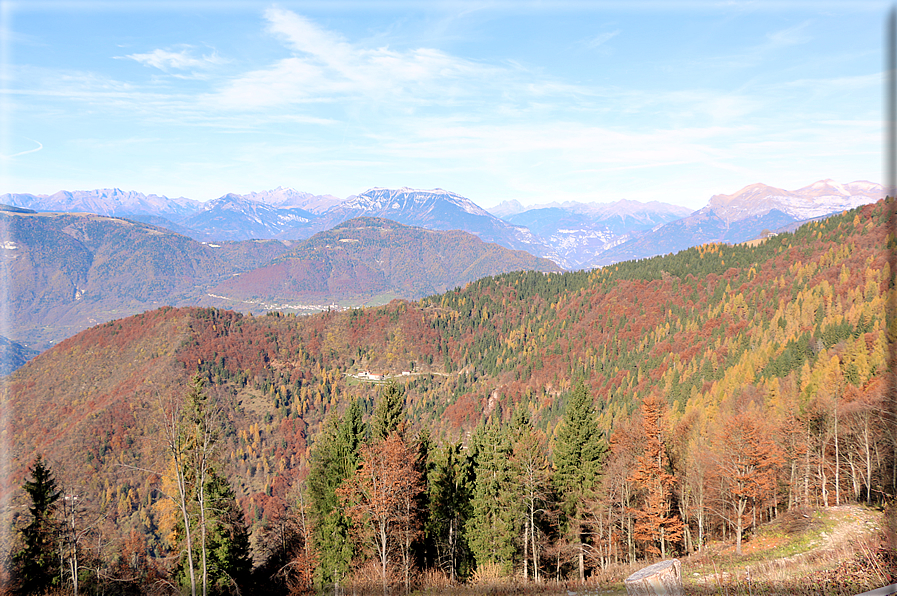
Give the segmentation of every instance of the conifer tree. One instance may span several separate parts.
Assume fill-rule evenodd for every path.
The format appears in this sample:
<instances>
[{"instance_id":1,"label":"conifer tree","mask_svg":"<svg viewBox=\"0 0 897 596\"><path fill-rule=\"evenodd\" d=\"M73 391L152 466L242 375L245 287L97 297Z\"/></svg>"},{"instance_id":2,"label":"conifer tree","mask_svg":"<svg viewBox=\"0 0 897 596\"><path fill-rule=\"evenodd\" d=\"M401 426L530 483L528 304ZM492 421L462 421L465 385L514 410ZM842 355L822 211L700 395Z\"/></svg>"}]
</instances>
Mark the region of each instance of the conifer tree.
<instances>
[{"instance_id":1,"label":"conifer tree","mask_svg":"<svg viewBox=\"0 0 897 596\"><path fill-rule=\"evenodd\" d=\"M498 565L504 574L511 572L517 552L517 539L522 513L522 501L516 493L516 473L511 462L512 444L508 433L502 430L499 417L493 416L485 425L481 425L472 439L471 450L474 463L475 477L470 519L467 525L467 541L475 558L477 566Z\"/></svg>"},{"instance_id":2,"label":"conifer tree","mask_svg":"<svg viewBox=\"0 0 897 596\"><path fill-rule=\"evenodd\" d=\"M343 514L336 492L343 481L354 474L359 462L359 449L365 438L366 428L362 420L362 408L356 400L349 407L342 417L331 417L325 422L325 426L310 456L309 473L307 481L310 513L312 520L315 548L319 553L318 566L315 573L315 581L320 589L329 584L338 585L348 573L355 550L349 536L351 520Z\"/></svg>"},{"instance_id":3,"label":"conifer tree","mask_svg":"<svg viewBox=\"0 0 897 596\"><path fill-rule=\"evenodd\" d=\"M644 446L644 452L637 460L637 467L630 478L642 488L644 499L641 507L637 510L634 535L637 540L645 544L648 552L666 558L669 545L681 542L683 533L683 525L680 519L672 510L671 501L675 479L669 468L664 422L666 403L655 394L645 398L642 405L642 422Z\"/></svg>"},{"instance_id":4,"label":"conifer tree","mask_svg":"<svg viewBox=\"0 0 897 596\"><path fill-rule=\"evenodd\" d=\"M371 435L374 442L383 440L392 432L404 433L404 395L401 387L390 379L382 388L371 420Z\"/></svg>"},{"instance_id":5,"label":"conifer tree","mask_svg":"<svg viewBox=\"0 0 897 596\"><path fill-rule=\"evenodd\" d=\"M31 520L20 532L22 548L13 555L13 573L16 592L22 594L39 594L45 592L52 584L59 562L57 538L58 524L55 515L58 501L61 495L52 472L44 463L42 457L38 455L31 467L31 480L26 480L22 487L28 495L31 501L29 508Z\"/></svg>"},{"instance_id":6,"label":"conifer tree","mask_svg":"<svg viewBox=\"0 0 897 596\"><path fill-rule=\"evenodd\" d=\"M594 493L601 475L601 466L607 450L606 442L599 428L592 398L585 386L581 382L570 395L558 435L554 453L554 468L553 481L561 499L561 507L564 515L568 533L578 548L578 568L580 581L585 582L585 564L584 557L587 537L584 525L585 514L583 505Z\"/></svg>"},{"instance_id":7,"label":"conifer tree","mask_svg":"<svg viewBox=\"0 0 897 596\"><path fill-rule=\"evenodd\" d=\"M728 521L735 526L736 544L736 555L742 555L742 537L748 503L753 502L761 503L774 492L778 469L783 461L779 447L772 441L768 427L758 407L722 417L715 439L716 463L714 473L721 492L721 499L732 514Z\"/></svg>"},{"instance_id":8,"label":"conifer tree","mask_svg":"<svg viewBox=\"0 0 897 596\"><path fill-rule=\"evenodd\" d=\"M210 585L213 593L234 593L233 587L245 585L252 567L252 560L250 553L249 533L241 510L237 503L234 491L227 480L212 469L206 487L206 496L209 508L213 515L207 533L206 539L209 556L208 572Z\"/></svg>"},{"instance_id":9,"label":"conifer tree","mask_svg":"<svg viewBox=\"0 0 897 596\"><path fill-rule=\"evenodd\" d=\"M435 451L428 480L429 490L429 516L426 528L427 534L435 544L437 563L440 569L448 573L453 582L463 575L468 568L469 560L465 536L466 523L471 514L470 504L472 493L472 468L470 459L464 454L461 442L447 445Z\"/></svg>"}]
</instances>

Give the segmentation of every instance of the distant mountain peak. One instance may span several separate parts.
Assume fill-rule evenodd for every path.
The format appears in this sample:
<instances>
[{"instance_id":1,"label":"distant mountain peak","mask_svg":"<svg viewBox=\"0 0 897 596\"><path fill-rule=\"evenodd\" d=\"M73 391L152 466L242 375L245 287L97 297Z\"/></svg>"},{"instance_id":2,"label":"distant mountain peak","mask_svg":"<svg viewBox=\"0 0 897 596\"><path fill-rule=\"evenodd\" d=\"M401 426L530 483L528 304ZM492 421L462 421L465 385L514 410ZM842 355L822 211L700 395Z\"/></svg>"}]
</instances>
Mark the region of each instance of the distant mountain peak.
<instances>
[{"instance_id":1,"label":"distant mountain peak","mask_svg":"<svg viewBox=\"0 0 897 596\"><path fill-rule=\"evenodd\" d=\"M504 201L493 207L487 209L488 212L497 217L503 218L509 216L521 213L527 210L527 207L523 206L519 201L513 199L511 200Z\"/></svg>"},{"instance_id":2,"label":"distant mountain peak","mask_svg":"<svg viewBox=\"0 0 897 596\"><path fill-rule=\"evenodd\" d=\"M831 214L876 201L883 196L882 186L864 181L847 184L841 184L831 179L824 179L793 191L786 190L759 183L749 185L730 195L722 194L714 195L702 211L711 211L724 220L732 222L763 215L777 209L798 221Z\"/></svg>"},{"instance_id":3,"label":"distant mountain peak","mask_svg":"<svg viewBox=\"0 0 897 596\"><path fill-rule=\"evenodd\" d=\"M248 199L260 202L279 208L300 208L315 214L322 213L331 207L340 203L341 199L331 195L316 195L289 187L279 186L273 190L254 192L242 195Z\"/></svg>"},{"instance_id":4,"label":"distant mountain peak","mask_svg":"<svg viewBox=\"0 0 897 596\"><path fill-rule=\"evenodd\" d=\"M625 260L637 259L675 251L707 242L724 242L735 243L753 239L763 229L776 230L808 220L825 217L880 200L885 195L882 185L865 181L842 184L830 179L823 179L796 190L790 191L760 183L748 185L734 193L713 195L705 207L685 218L653 229L649 234L630 240L602 253L593 264L599 265Z\"/></svg>"},{"instance_id":5,"label":"distant mountain peak","mask_svg":"<svg viewBox=\"0 0 897 596\"><path fill-rule=\"evenodd\" d=\"M349 198L339 206L348 210L357 210L388 217L390 212L405 211L412 209L431 208L436 202L447 202L453 204L470 214L490 218L495 217L468 199L456 193L439 188L428 190L405 187L397 188L374 187Z\"/></svg>"}]
</instances>

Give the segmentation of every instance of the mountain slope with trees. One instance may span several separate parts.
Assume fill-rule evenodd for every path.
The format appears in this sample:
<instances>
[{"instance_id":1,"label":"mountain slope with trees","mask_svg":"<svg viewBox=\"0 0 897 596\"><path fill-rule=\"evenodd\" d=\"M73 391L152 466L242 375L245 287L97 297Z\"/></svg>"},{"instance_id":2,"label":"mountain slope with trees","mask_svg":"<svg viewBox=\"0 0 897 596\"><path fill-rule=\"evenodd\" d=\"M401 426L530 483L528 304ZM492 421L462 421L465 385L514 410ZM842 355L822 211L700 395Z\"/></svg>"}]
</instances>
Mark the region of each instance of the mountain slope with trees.
<instances>
[{"instance_id":1,"label":"mountain slope with trees","mask_svg":"<svg viewBox=\"0 0 897 596\"><path fill-rule=\"evenodd\" d=\"M279 241L253 241L204 244L164 229L124 219L87 214L0 212L0 221L9 239L0 250L10 275L8 303L12 338L32 346L43 347L99 322L144 311L168 304L190 304L202 299L208 286L236 273L263 265L288 249Z\"/></svg>"},{"instance_id":2,"label":"mountain slope with trees","mask_svg":"<svg viewBox=\"0 0 897 596\"><path fill-rule=\"evenodd\" d=\"M385 306L298 317L274 313L258 318L215 309L163 309L89 329L36 358L10 377L4 403L8 441L16 446L3 494L14 496L36 454L42 453L62 483L85 495L85 506L109 519L105 538L122 542L131 530L146 538L146 557L159 564L173 547L163 539L159 486L165 479L165 459L158 446L160 396L183 396L193 375L205 379L209 399L221 409L219 469L256 533L296 527L295 540L264 558L295 561L296 575L254 579L280 585L403 585L408 568L481 581L515 572L533 579L596 578L617 563L695 551L712 540L750 541L749 530L787 510L835 505L849 501L883 504L896 491L897 435L884 391L889 337L884 305L893 298L891 203L879 202L810 224L751 246L705 245L674 254L575 273L517 272L486 278L414 303L395 301ZM382 453L416 452L417 461L394 457L419 470L419 498L403 502L407 516L377 544L370 534L376 527L359 470L372 470ZM379 402L382 388L360 373L393 374L403 397L401 425ZM355 515L335 515L340 498L357 510ZM588 448L576 436L599 437L602 443ZM567 481L570 470L590 474L588 479Z\"/></svg>"},{"instance_id":3,"label":"mountain slope with trees","mask_svg":"<svg viewBox=\"0 0 897 596\"><path fill-rule=\"evenodd\" d=\"M551 261L482 241L474 235L459 231L438 231L402 225L386 219L364 217L350 220L303 242L270 264L224 282L212 292L232 297L279 302L304 301L312 303L335 302L358 304L387 296L414 299L444 291L490 275L512 271L531 270L560 272L560 268Z\"/></svg>"}]
</instances>

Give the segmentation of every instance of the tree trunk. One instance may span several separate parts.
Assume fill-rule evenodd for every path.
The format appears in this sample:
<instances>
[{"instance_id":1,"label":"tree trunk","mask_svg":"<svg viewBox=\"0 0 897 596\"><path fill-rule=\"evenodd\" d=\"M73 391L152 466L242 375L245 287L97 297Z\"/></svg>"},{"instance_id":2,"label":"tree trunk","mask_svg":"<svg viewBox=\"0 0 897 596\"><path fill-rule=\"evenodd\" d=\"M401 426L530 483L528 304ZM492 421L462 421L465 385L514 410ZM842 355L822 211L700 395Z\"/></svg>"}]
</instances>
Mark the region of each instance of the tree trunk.
<instances>
[{"instance_id":1,"label":"tree trunk","mask_svg":"<svg viewBox=\"0 0 897 596\"><path fill-rule=\"evenodd\" d=\"M834 418L835 424L834 434L835 448L835 479L836 501L836 505L840 506L840 460L838 431L838 417L837 404L835 407L835 414Z\"/></svg>"},{"instance_id":2,"label":"tree trunk","mask_svg":"<svg viewBox=\"0 0 897 596\"><path fill-rule=\"evenodd\" d=\"M860 494L859 484L857 474L856 467L854 463L854 455L852 452L848 452L848 463L850 468L851 476L851 482L853 490L853 497L855 501L859 501Z\"/></svg>"},{"instance_id":3,"label":"tree trunk","mask_svg":"<svg viewBox=\"0 0 897 596\"><path fill-rule=\"evenodd\" d=\"M742 542L743 520L744 512L747 504L745 500L739 500L735 508L736 510L736 556L742 556Z\"/></svg>"},{"instance_id":4,"label":"tree trunk","mask_svg":"<svg viewBox=\"0 0 897 596\"><path fill-rule=\"evenodd\" d=\"M386 524L380 523L380 531L381 541L380 546L381 552L380 552L382 568L383 594L385 596L387 595L387 563L388 559L387 542Z\"/></svg>"},{"instance_id":5,"label":"tree trunk","mask_svg":"<svg viewBox=\"0 0 897 596\"><path fill-rule=\"evenodd\" d=\"M792 509L794 502L794 490L796 478L796 474L797 460L792 458L790 468L790 475L788 497L788 510Z\"/></svg>"},{"instance_id":6,"label":"tree trunk","mask_svg":"<svg viewBox=\"0 0 897 596\"><path fill-rule=\"evenodd\" d=\"M578 560L579 572L579 576L580 584L585 584L584 569L584 544L580 541L579 547Z\"/></svg>"},{"instance_id":7,"label":"tree trunk","mask_svg":"<svg viewBox=\"0 0 897 596\"><path fill-rule=\"evenodd\" d=\"M653 564L638 571L629 576L624 582L628 596L653 596L657 595L672 596L684 596L682 584L680 562L676 559L672 559Z\"/></svg>"},{"instance_id":8,"label":"tree trunk","mask_svg":"<svg viewBox=\"0 0 897 596\"><path fill-rule=\"evenodd\" d=\"M809 422L807 425L807 441L805 451L804 487L804 491L803 506L809 506L809 485L810 463L810 437Z\"/></svg>"},{"instance_id":9,"label":"tree trunk","mask_svg":"<svg viewBox=\"0 0 897 596\"><path fill-rule=\"evenodd\" d=\"M452 584L454 584L456 577L456 564L455 541L454 531L455 521L454 518L450 521L449 528L449 546L450 552L451 572L450 572Z\"/></svg>"},{"instance_id":10,"label":"tree trunk","mask_svg":"<svg viewBox=\"0 0 897 596\"><path fill-rule=\"evenodd\" d=\"M820 450L820 462L818 468L819 475L821 480L822 499L825 507L829 507L828 497L827 476L825 469L825 441Z\"/></svg>"},{"instance_id":11,"label":"tree trunk","mask_svg":"<svg viewBox=\"0 0 897 596\"><path fill-rule=\"evenodd\" d=\"M529 546L529 519L527 519L524 524L523 543L524 549L523 556L523 571L524 581L528 581L529 577L528 571L529 561L529 554L528 550Z\"/></svg>"},{"instance_id":12,"label":"tree trunk","mask_svg":"<svg viewBox=\"0 0 897 596\"><path fill-rule=\"evenodd\" d=\"M530 535L532 548L533 568L533 576L535 582L540 582L538 558L538 550L535 538L534 521L534 511L531 509L530 522Z\"/></svg>"},{"instance_id":13,"label":"tree trunk","mask_svg":"<svg viewBox=\"0 0 897 596\"><path fill-rule=\"evenodd\" d=\"M872 461L870 443L869 422L867 418L864 421L863 435L864 441L865 464L866 478L866 500L867 504L871 502L871 477Z\"/></svg>"}]
</instances>

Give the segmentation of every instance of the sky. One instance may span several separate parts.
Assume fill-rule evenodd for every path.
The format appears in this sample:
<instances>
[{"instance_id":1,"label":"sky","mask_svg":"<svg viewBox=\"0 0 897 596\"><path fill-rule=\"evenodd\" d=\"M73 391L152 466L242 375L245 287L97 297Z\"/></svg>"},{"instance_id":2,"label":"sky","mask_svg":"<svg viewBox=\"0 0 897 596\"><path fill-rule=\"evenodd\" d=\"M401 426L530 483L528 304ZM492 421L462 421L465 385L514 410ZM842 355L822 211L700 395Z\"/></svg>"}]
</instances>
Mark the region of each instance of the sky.
<instances>
[{"instance_id":1,"label":"sky","mask_svg":"<svg viewBox=\"0 0 897 596\"><path fill-rule=\"evenodd\" d=\"M200 200L283 187L344 198L372 187L444 188L487 208L510 199L526 205L562 202L662 201L699 209L715 194L729 194L757 181L792 191L821 179L883 181L882 134L885 2L696 1L692 2L363 1L347 2L102 2L0 1L0 192L50 194L60 190L111 188Z\"/></svg>"}]
</instances>

